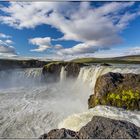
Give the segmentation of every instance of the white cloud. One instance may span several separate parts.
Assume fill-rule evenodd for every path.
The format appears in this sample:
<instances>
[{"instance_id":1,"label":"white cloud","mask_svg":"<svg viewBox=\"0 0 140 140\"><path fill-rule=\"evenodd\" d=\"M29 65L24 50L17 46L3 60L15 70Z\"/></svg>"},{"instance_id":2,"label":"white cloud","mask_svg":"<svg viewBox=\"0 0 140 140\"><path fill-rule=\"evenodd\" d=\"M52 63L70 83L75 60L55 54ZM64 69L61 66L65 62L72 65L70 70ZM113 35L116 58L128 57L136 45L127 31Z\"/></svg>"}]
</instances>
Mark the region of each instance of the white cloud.
<instances>
[{"instance_id":1,"label":"white cloud","mask_svg":"<svg viewBox=\"0 0 140 140\"><path fill-rule=\"evenodd\" d=\"M94 52L96 48L95 48L88 44L82 43L79 44L74 46L75 47L62 49L61 50L57 52L57 54L62 55L70 55L81 54L87 52L85 53L90 53Z\"/></svg>"},{"instance_id":2,"label":"white cloud","mask_svg":"<svg viewBox=\"0 0 140 140\"><path fill-rule=\"evenodd\" d=\"M38 37L30 39L29 38L29 43L33 44L34 45L38 46L38 48L34 49L33 49L30 51L42 52L48 49L49 48L51 48L51 38L50 37L40 38L42 37Z\"/></svg>"},{"instance_id":3,"label":"white cloud","mask_svg":"<svg viewBox=\"0 0 140 140\"><path fill-rule=\"evenodd\" d=\"M10 57L17 56L17 54L15 48L12 46L6 46L0 45L0 57Z\"/></svg>"},{"instance_id":4,"label":"white cloud","mask_svg":"<svg viewBox=\"0 0 140 140\"><path fill-rule=\"evenodd\" d=\"M62 45L58 44L54 45L51 44L52 39L49 37L43 37L45 38L41 37L35 37L37 38L33 38L29 39L29 43L33 45L36 45L38 47L36 49L32 49L29 51L41 52L46 51L48 49L52 49L53 52L63 49Z\"/></svg>"},{"instance_id":5,"label":"white cloud","mask_svg":"<svg viewBox=\"0 0 140 140\"><path fill-rule=\"evenodd\" d=\"M0 33L0 38L10 38L12 37L3 33Z\"/></svg>"},{"instance_id":6,"label":"white cloud","mask_svg":"<svg viewBox=\"0 0 140 140\"><path fill-rule=\"evenodd\" d=\"M33 28L37 26L38 25L46 23L46 18L50 11L54 9L58 9L57 10L61 9L60 6L61 5L65 6L65 2L62 3L58 2L9 2L10 6L6 7L0 7L0 10L8 14L7 16L3 16L3 15L0 16L0 20L4 23L9 25L10 26L20 29L25 28Z\"/></svg>"},{"instance_id":7,"label":"white cloud","mask_svg":"<svg viewBox=\"0 0 140 140\"><path fill-rule=\"evenodd\" d=\"M8 39L4 41L8 44L13 44L13 41Z\"/></svg>"},{"instance_id":8,"label":"white cloud","mask_svg":"<svg viewBox=\"0 0 140 140\"><path fill-rule=\"evenodd\" d=\"M62 38L57 40L72 40L82 42L70 48L64 48L58 49L58 54L65 54L69 55L86 53L93 52L99 49L105 49L116 45L122 42L123 40L120 35L120 32L124 30L128 26L129 22L138 16L138 12L128 12L130 7L134 6L134 2L109 2L102 5L98 7L91 7L89 2L72 3L70 2L11 2L9 7L1 7L0 9L8 15L6 16L0 16L0 21L3 23L19 29L26 28L33 28L39 25L44 24L48 24L62 32L63 34ZM36 38L36 40L30 40L30 44L31 43L38 46L38 48L31 51L41 52L51 47L50 41L42 38Z\"/></svg>"},{"instance_id":9,"label":"white cloud","mask_svg":"<svg viewBox=\"0 0 140 140\"><path fill-rule=\"evenodd\" d=\"M15 51L14 47L10 46L0 46L0 53L15 53Z\"/></svg>"},{"instance_id":10,"label":"white cloud","mask_svg":"<svg viewBox=\"0 0 140 140\"><path fill-rule=\"evenodd\" d=\"M54 47L54 49L59 50L63 49L62 45L58 44L57 43Z\"/></svg>"},{"instance_id":11,"label":"white cloud","mask_svg":"<svg viewBox=\"0 0 140 140\"><path fill-rule=\"evenodd\" d=\"M132 47L127 50L126 50L124 54L129 55L140 55L140 46L135 46L137 47Z\"/></svg>"},{"instance_id":12,"label":"white cloud","mask_svg":"<svg viewBox=\"0 0 140 140\"><path fill-rule=\"evenodd\" d=\"M11 38L11 36L3 34L4 33L0 33L0 39L1 37L0 42L0 57L7 57L5 56L10 57L12 57L17 55L15 48L12 46L10 45L13 44L13 41L7 38Z\"/></svg>"}]
</instances>

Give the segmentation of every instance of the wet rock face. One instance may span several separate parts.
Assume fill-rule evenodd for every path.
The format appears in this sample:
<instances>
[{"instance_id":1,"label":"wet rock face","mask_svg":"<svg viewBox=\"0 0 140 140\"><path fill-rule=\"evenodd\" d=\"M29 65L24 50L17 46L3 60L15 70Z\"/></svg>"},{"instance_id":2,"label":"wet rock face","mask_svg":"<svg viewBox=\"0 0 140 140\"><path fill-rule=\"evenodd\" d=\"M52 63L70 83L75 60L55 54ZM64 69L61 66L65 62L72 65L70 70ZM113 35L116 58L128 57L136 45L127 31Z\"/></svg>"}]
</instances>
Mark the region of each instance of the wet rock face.
<instances>
[{"instance_id":1,"label":"wet rock face","mask_svg":"<svg viewBox=\"0 0 140 140\"><path fill-rule=\"evenodd\" d=\"M89 108L95 107L97 105L106 105L120 107L127 109L134 110L140 110L140 75L136 74L132 74L132 73L127 74L113 73L111 72L104 75L100 76L97 80L95 87L95 90L93 95L91 95L88 101Z\"/></svg>"},{"instance_id":2,"label":"wet rock face","mask_svg":"<svg viewBox=\"0 0 140 140\"><path fill-rule=\"evenodd\" d=\"M77 139L136 139L140 138L140 128L135 125L129 122L125 121L123 121L115 120L103 117L98 116L94 116L91 121L84 126L77 132L67 129L64 128L60 129L54 129L47 133L40 136L40 139Z\"/></svg>"},{"instance_id":3,"label":"wet rock face","mask_svg":"<svg viewBox=\"0 0 140 140\"><path fill-rule=\"evenodd\" d=\"M80 63L68 62L54 62L56 63L51 63L44 66L42 72L43 76L44 74L45 79L48 79L50 77L51 79L50 80L54 81L58 81L60 78L60 74L62 66L63 67L65 67L66 75L66 77L72 78L76 78L78 75L80 71L80 67L84 65Z\"/></svg>"},{"instance_id":4,"label":"wet rock face","mask_svg":"<svg viewBox=\"0 0 140 140\"><path fill-rule=\"evenodd\" d=\"M63 65L61 63L59 64L55 63L51 63L46 65L45 65L42 70L42 77L49 82L52 82L60 80L59 79L61 69Z\"/></svg>"},{"instance_id":5,"label":"wet rock face","mask_svg":"<svg viewBox=\"0 0 140 140\"><path fill-rule=\"evenodd\" d=\"M46 134L41 135L40 138L41 139L74 139L78 138L77 133L77 132L67 129L63 128L61 129L54 129L49 132Z\"/></svg>"},{"instance_id":6,"label":"wet rock face","mask_svg":"<svg viewBox=\"0 0 140 140\"><path fill-rule=\"evenodd\" d=\"M77 77L80 71L80 67L83 65L79 63L68 63L65 67L66 72L67 70L67 75L65 76L70 77L74 78Z\"/></svg>"},{"instance_id":7,"label":"wet rock face","mask_svg":"<svg viewBox=\"0 0 140 140\"><path fill-rule=\"evenodd\" d=\"M79 138L84 139L88 139L86 138L93 139L135 139L140 138L140 128L131 123L124 121L115 120L103 117L98 116L94 116L90 122L88 124L81 128L78 135L79 135Z\"/></svg>"}]
</instances>

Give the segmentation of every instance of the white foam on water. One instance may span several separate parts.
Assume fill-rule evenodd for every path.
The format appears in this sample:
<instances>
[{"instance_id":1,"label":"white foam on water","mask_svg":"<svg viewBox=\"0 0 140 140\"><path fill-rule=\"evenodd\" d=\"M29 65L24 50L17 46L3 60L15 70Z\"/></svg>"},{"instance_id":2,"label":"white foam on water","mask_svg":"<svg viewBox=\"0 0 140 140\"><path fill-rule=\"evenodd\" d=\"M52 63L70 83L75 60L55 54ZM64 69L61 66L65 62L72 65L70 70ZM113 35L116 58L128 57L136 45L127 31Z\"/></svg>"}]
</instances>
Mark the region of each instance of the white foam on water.
<instances>
[{"instance_id":1,"label":"white foam on water","mask_svg":"<svg viewBox=\"0 0 140 140\"><path fill-rule=\"evenodd\" d=\"M138 110L137 112L124 110L119 108L112 107L106 106L97 106L93 108L88 110L88 111L82 113L76 114L74 114L68 117L61 122L59 123L58 128L65 128L70 129L76 131L80 130L80 129L88 123L93 117L94 116L100 116L109 118L118 120L122 120L127 121L133 123L137 126L140 127L140 113Z\"/></svg>"}]
</instances>

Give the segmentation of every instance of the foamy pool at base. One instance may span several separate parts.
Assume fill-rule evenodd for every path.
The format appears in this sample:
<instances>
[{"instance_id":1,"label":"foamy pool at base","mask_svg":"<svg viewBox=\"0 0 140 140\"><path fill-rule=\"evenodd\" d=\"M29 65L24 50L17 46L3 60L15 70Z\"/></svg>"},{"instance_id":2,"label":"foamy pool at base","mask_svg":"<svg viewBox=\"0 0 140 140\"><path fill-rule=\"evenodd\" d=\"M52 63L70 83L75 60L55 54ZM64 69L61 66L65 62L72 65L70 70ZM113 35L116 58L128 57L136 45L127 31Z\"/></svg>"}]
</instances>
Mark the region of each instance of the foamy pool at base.
<instances>
[{"instance_id":1,"label":"foamy pool at base","mask_svg":"<svg viewBox=\"0 0 140 140\"><path fill-rule=\"evenodd\" d=\"M23 88L15 89L13 88L1 91L0 98L0 137L19 138L29 138L38 137L42 134L49 131L51 129L56 128L59 122L71 114L81 112L87 109L87 105L82 102L86 99L82 97L80 99L79 95L76 95L76 92L68 90L69 86L68 87L65 82L65 87L62 92L62 86L57 84L53 84L49 87L45 86L27 88ZM71 96L70 97L67 95L71 94ZM83 92L85 91L81 91L81 93Z\"/></svg>"}]
</instances>

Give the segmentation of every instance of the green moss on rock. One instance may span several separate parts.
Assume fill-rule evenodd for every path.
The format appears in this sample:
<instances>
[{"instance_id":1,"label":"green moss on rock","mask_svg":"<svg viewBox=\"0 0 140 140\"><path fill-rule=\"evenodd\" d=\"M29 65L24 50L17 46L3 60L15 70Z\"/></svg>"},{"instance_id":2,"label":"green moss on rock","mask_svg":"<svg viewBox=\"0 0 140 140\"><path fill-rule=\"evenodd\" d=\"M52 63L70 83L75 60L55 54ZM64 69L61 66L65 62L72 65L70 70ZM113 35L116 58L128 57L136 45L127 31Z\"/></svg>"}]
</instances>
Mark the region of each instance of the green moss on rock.
<instances>
[{"instance_id":1,"label":"green moss on rock","mask_svg":"<svg viewBox=\"0 0 140 140\"><path fill-rule=\"evenodd\" d=\"M95 107L97 105L104 105L115 106L121 108L129 109L132 110L139 109L140 97L140 93L137 91L133 92L132 90L123 90L122 92L116 93L108 93L107 96L105 96L101 98L96 98L93 94L90 98L89 101L90 105L89 108Z\"/></svg>"},{"instance_id":2,"label":"green moss on rock","mask_svg":"<svg viewBox=\"0 0 140 140\"><path fill-rule=\"evenodd\" d=\"M140 110L140 75L136 74L129 73L129 74L110 73L109 73L103 75L98 78L95 86L95 90L93 95L91 95L88 101L89 108L95 107L97 105L106 105L118 107L133 110Z\"/></svg>"}]
</instances>

